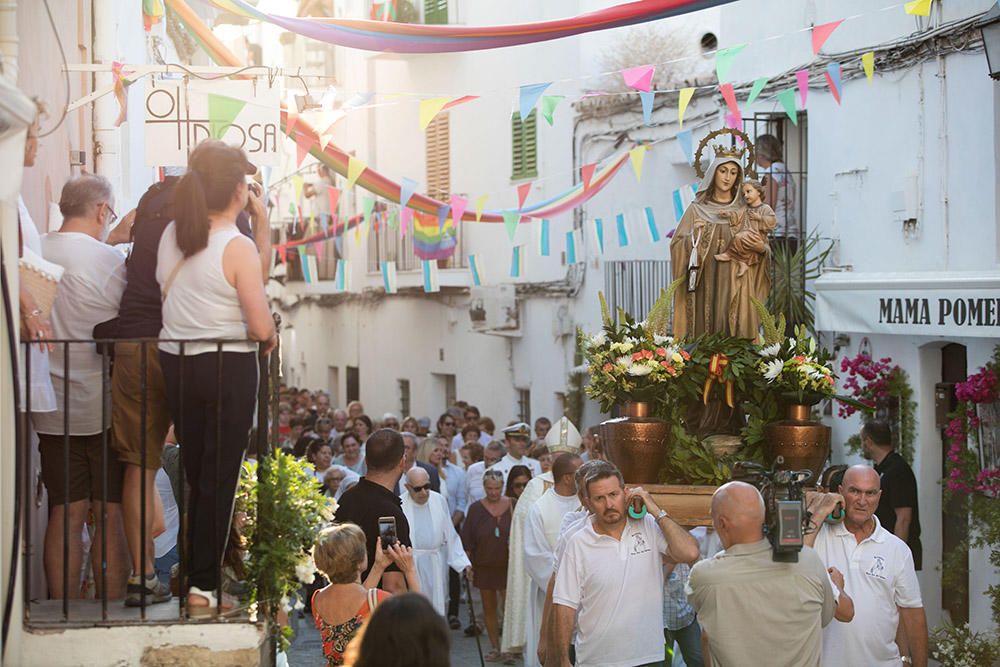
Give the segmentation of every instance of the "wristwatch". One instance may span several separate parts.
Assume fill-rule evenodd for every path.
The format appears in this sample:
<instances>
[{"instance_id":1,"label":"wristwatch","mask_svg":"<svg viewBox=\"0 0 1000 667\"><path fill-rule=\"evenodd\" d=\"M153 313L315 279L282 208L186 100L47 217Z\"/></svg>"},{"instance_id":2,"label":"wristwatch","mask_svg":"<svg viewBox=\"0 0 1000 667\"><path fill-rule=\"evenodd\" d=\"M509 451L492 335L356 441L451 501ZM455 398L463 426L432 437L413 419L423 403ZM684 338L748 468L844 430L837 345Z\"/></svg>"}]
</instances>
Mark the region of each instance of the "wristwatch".
<instances>
[{"instance_id":1,"label":"wristwatch","mask_svg":"<svg viewBox=\"0 0 1000 667\"><path fill-rule=\"evenodd\" d=\"M901 656L901 662L905 664L913 664L912 658L909 656Z\"/></svg>"},{"instance_id":2,"label":"wristwatch","mask_svg":"<svg viewBox=\"0 0 1000 667\"><path fill-rule=\"evenodd\" d=\"M661 509L657 514L655 518L656 522L658 522L662 519L668 517L669 517L669 515L667 511L663 509Z\"/></svg>"}]
</instances>

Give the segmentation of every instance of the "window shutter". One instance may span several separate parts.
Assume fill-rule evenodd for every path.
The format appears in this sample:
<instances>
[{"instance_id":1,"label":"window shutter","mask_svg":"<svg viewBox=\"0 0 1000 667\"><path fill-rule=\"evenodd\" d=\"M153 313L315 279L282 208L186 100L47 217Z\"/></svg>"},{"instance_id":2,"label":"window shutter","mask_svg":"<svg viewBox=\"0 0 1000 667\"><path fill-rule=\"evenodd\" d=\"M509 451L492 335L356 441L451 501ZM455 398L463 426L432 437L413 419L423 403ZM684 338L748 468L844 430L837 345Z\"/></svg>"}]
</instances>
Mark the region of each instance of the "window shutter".
<instances>
[{"instance_id":1,"label":"window shutter","mask_svg":"<svg viewBox=\"0 0 1000 667\"><path fill-rule=\"evenodd\" d=\"M537 110L532 110L528 117L522 122L519 113L514 113L511 120L512 134L512 163L511 176L513 180L528 178L537 176Z\"/></svg>"},{"instance_id":2,"label":"window shutter","mask_svg":"<svg viewBox=\"0 0 1000 667\"><path fill-rule=\"evenodd\" d=\"M448 24L448 0L424 0L424 23L431 25L441 25Z\"/></svg>"},{"instance_id":3,"label":"window shutter","mask_svg":"<svg viewBox=\"0 0 1000 667\"><path fill-rule=\"evenodd\" d=\"M448 113L439 113L431 122L425 131L426 143L426 179L428 196L446 201L450 193L450 126Z\"/></svg>"}]
</instances>

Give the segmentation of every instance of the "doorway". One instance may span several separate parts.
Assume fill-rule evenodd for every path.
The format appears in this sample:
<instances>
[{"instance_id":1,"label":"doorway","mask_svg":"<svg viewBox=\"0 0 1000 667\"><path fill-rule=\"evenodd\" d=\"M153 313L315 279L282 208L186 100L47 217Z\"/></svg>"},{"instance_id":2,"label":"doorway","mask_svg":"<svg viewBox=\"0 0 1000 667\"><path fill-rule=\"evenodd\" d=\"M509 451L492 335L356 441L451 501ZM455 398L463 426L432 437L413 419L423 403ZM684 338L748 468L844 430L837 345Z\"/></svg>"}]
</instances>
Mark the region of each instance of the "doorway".
<instances>
[{"instance_id":1,"label":"doorway","mask_svg":"<svg viewBox=\"0 0 1000 667\"><path fill-rule=\"evenodd\" d=\"M968 516L960 497L943 496L942 501L942 553L946 555L942 568L943 572L941 593L942 607L950 617L950 622L957 627L969 620L969 568L967 543L968 535ZM967 379L967 351L964 345L950 343L941 349L942 366L941 381L936 387L935 396L937 421L942 450L942 479L947 477L947 455L951 443L945 435L947 420L946 415L956 408L955 385ZM942 494L947 490L942 486Z\"/></svg>"}]
</instances>

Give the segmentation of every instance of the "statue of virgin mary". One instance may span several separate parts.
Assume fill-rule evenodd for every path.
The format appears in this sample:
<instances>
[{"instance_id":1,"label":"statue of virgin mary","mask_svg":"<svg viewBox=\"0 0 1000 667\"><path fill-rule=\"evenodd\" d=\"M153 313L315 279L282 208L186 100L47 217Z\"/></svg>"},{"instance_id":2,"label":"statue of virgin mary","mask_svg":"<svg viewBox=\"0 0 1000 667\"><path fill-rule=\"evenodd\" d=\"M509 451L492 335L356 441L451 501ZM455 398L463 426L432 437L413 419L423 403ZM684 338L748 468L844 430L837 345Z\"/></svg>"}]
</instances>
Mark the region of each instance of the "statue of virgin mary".
<instances>
[{"instance_id":1,"label":"statue of virgin mary","mask_svg":"<svg viewBox=\"0 0 1000 667\"><path fill-rule=\"evenodd\" d=\"M691 338L706 333L724 333L735 337L754 338L758 335L759 319L749 297L766 300L770 285L770 261L758 262L739 275L736 263L718 260L715 256L725 252L747 211L742 192L744 168L740 160L743 150L728 150L715 147L716 155L698 187L695 199L685 211L670 243L673 279L686 278L674 295L673 332L675 337ZM768 258L770 253L766 244L758 250Z\"/></svg>"}]
</instances>

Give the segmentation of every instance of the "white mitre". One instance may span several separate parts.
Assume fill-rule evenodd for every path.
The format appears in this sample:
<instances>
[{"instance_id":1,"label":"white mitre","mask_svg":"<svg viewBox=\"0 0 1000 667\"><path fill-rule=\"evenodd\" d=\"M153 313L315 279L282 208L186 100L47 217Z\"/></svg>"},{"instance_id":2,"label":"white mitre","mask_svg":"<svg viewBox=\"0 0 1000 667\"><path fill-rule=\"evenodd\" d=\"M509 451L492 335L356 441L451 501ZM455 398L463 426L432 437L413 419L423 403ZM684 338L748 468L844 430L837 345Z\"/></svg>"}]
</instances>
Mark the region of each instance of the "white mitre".
<instances>
[{"instance_id":1,"label":"white mitre","mask_svg":"<svg viewBox=\"0 0 1000 667\"><path fill-rule=\"evenodd\" d=\"M579 453L582 442L582 436L576 427L567 417L563 416L562 418L555 422L547 434L545 439L545 443L548 448L550 453L554 456L559 453L569 452L574 453Z\"/></svg>"}]
</instances>

